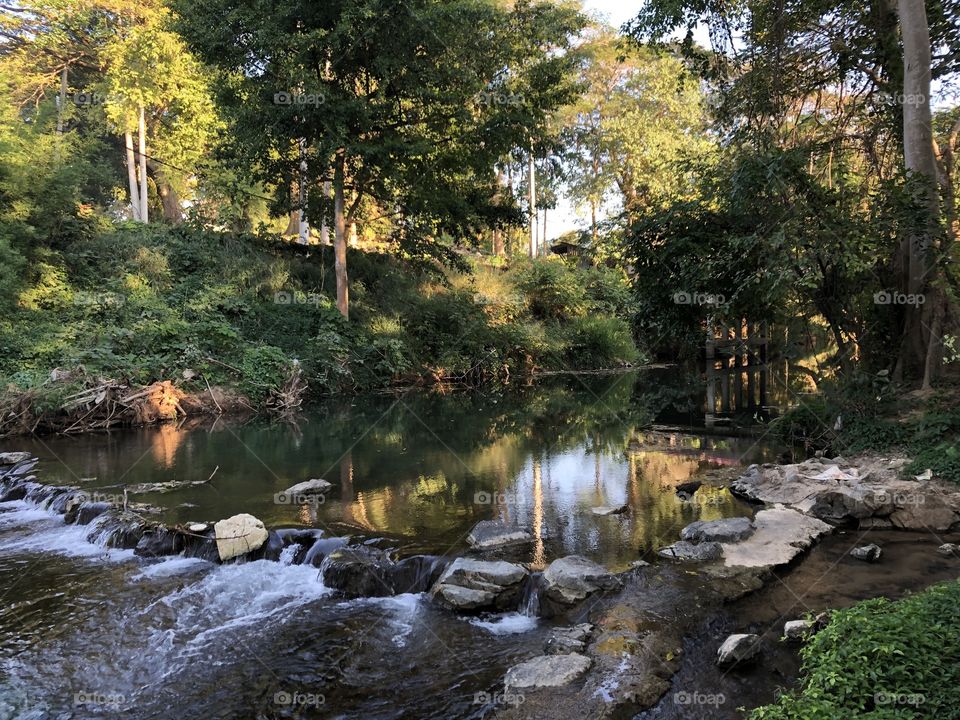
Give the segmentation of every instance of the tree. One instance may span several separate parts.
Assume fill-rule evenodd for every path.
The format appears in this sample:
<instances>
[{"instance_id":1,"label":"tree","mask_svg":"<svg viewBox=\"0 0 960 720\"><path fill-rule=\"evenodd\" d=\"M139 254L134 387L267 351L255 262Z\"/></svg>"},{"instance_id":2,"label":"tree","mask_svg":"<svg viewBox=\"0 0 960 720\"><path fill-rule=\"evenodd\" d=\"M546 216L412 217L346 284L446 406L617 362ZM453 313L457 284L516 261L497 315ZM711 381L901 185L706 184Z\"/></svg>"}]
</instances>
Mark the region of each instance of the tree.
<instances>
[{"instance_id":1,"label":"tree","mask_svg":"<svg viewBox=\"0 0 960 720\"><path fill-rule=\"evenodd\" d=\"M201 4L178 2L179 27L191 46L220 72L220 100L229 115L232 151L248 160L262 182L288 188L297 177L307 177L306 211L311 224L320 225L327 210L332 214L338 309L348 316L347 227L357 221L362 201L368 197L395 216L393 239L403 247L422 249L435 245L442 234L474 236L472 228L484 226L501 211L493 205L495 162L525 141L550 110L568 99L572 88L565 80L570 62L562 52L582 22L575 9L522 2L509 9L485 0L411 0L342 0L321 5L289 0L264 13L259 2L217 0ZM278 213L289 210L289 197L283 192L275 205ZM331 183L332 201L319 190L327 180ZM297 147L301 138L305 146L306 172Z\"/></svg>"}]
</instances>

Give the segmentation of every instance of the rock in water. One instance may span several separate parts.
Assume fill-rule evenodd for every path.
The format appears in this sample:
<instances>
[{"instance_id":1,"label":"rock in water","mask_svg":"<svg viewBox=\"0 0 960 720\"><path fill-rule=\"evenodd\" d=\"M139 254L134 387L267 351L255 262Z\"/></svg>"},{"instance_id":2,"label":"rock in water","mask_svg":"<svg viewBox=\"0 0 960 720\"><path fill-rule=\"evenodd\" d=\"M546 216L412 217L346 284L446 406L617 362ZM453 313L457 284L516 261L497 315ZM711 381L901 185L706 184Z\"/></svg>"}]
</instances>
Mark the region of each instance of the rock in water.
<instances>
[{"instance_id":1,"label":"rock in water","mask_svg":"<svg viewBox=\"0 0 960 720\"><path fill-rule=\"evenodd\" d=\"M340 590L353 597L379 597L393 595L393 590L388 578L394 564L385 551L375 548L363 546L337 548L329 553L321 564L324 585Z\"/></svg>"},{"instance_id":2,"label":"rock in water","mask_svg":"<svg viewBox=\"0 0 960 720\"><path fill-rule=\"evenodd\" d=\"M680 498L684 500L690 500L697 491L703 485L702 481L691 481L683 483L676 486L675 491Z\"/></svg>"},{"instance_id":3,"label":"rock in water","mask_svg":"<svg viewBox=\"0 0 960 720\"><path fill-rule=\"evenodd\" d=\"M5 452L0 454L0 466L14 465L31 459L32 455L28 452Z\"/></svg>"},{"instance_id":4,"label":"rock in water","mask_svg":"<svg viewBox=\"0 0 960 720\"><path fill-rule=\"evenodd\" d=\"M738 542L751 536L755 532L755 527L749 518L743 517L730 518L712 521L697 521L685 527L681 532L681 540L694 543L709 542Z\"/></svg>"},{"instance_id":5,"label":"rock in water","mask_svg":"<svg viewBox=\"0 0 960 720\"><path fill-rule=\"evenodd\" d=\"M823 535L832 531L832 527L821 520L807 516L796 510L780 507L759 511L753 520L757 530L746 539L736 543L726 543L722 545L725 565L730 567L770 568L789 563L802 552L813 545L815 541Z\"/></svg>"},{"instance_id":6,"label":"rock in water","mask_svg":"<svg viewBox=\"0 0 960 720\"><path fill-rule=\"evenodd\" d=\"M217 522L214 527L216 544L220 561L226 561L244 555L261 547L268 540L268 532L260 520L251 515L243 513Z\"/></svg>"},{"instance_id":7,"label":"rock in water","mask_svg":"<svg viewBox=\"0 0 960 720\"><path fill-rule=\"evenodd\" d=\"M322 479L312 479L294 485L277 495L287 498L287 502L297 502L296 497L305 497L324 494L334 486L331 483Z\"/></svg>"},{"instance_id":8,"label":"rock in water","mask_svg":"<svg viewBox=\"0 0 960 720\"><path fill-rule=\"evenodd\" d=\"M960 545L953 543L945 543L937 548L938 555L960 557Z\"/></svg>"},{"instance_id":9,"label":"rock in water","mask_svg":"<svg viewBox=\"0 0 960 720\"><path fill-rule=\"evenodd\" d=\"M479 521L467 536L467 541L472 548L480 550L493 549L532 541L532 535L525 530L516 526L507 525L497 521Z\"/></svg>"},{"instance_id":10,"label":"rock in water","mask_svg":"<svg viewBox=\"0 0 960 720\"><path fill-rule=\"evenodd\" d=\"M628 504L617 506L598 506L592 508L592 514L603 516L628 513L630 509Z\"/></svg>"},{"instance_id":11,"label":"rock in water","mask_svg":"<svg viewBox=\"0 0 960 720\"><path fill-rule=\"evenodd\" d=\"M607 569L581 556L572 555L553 561L542 575L543 594L552 601L567 604L573 604L600 590L618 590L622 585L621 581Z\"/></svg>"},{"instance_id":12,"label":"rock in water","mask_svg":"<svg viewBox=\"0 0 960 720\"><path fill-rule=\"evenodd\" d=\"M592 663L590 658L578 653L539 656L510 668L505 675L504 683L507 691L514 689L531 689L549 687L560 687L568 684L580 677L589 669Z\"/></svg>"},{"instance_id":13,"label":"rock in water","mask_svg":"<svg viewBox=\"0 0 960 720\"><path fill-rule=\"evenodd\" d=\"M582 623L572 627L555 629L545 643L544 650L548 655L579 653L583 651L594 626L589 623Z\"/></svg>"},{"instance_id":14,"label":"rock in water","mask_svg":"<svg viewBox=\"0 0 960 720\"><path fill-rule=\"evenodd\" d=\"M727 666L751 660L760 654L759 636L753 634L733 634L727 638L718 650L717 665Z\"/></svg>"},{"instance_id":15,"label":"rock in water","mask_svg":"<svg viewBox=\"0 0 960 720\"><path fill-rule=\"evenodd\" d=\"M503 561L487 561L464 558L458 558L447 567L432 590L433 597L443 605L457 610L514 609L519 601L523 582L528 574L526 569L519 565Z\"/></svg>"},{"instance_id":16,"label":"rock in water","mask_svg":"<svg viewBox=\"0 0 960 720\"><path fill-rule=\"evenodd\" d=\"M705 542L697 544L682 540L671 545L660 549L657 554L661 557L677 560L683 562L706 562L718 560L723 556L722 546L716 542Z\"/></svg>"},{"instance_id":17,"label":"rock in water","mask_svg":"<svg viewBox=\"0 0 960 720\"><path fill-rule=\"evenodd\" d=\"M856 547L850 551L850 555L856 559L867 562L875 562L879 560L882 554L882 549L875 544L871 544L864 546Z\"/></svg>"},{"instance_id":18,"label":"rock in water","mask_svg":"<svg viewBox=\"0 0 960 720\"><path fill-rule=\"evenodd\" d=\"M814 627L814 622L807 620L795 620L791 621L787 621L784 626L784 638L789 641L802 641L810 634Z\"/></svg>"}]
</instances>

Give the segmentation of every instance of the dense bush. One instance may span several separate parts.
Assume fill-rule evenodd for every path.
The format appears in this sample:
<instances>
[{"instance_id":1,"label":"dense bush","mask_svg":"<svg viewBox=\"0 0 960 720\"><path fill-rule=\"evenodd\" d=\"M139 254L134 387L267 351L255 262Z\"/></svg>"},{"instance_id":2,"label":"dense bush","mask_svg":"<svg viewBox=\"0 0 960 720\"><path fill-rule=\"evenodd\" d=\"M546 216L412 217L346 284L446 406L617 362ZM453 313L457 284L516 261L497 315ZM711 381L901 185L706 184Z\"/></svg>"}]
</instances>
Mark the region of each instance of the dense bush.
<instances>
[{"instance_id":1,"label":"dense bush","mask_svg":"<svg viewBox=\"0 0 960 720\"><path fill-rule=\"evenodd\" d=\"M580 269L558 260L523 261L509 270L476 262L471 272L455 272L432 265L415 264L384 254L351 251L351 321L343 320L329 295L334 285L330 248L303 249L277 239L212 232L185 227L127 225L72 242L69 252L46 248L33 250L28 275L18 282L0 278L15 307L0 317L0 380L24 388L42 384L54 368L84 367L89 374L140 383L170 378L201 391L207 384L233 386L258 401L287 377L294 359L299 362L312 392L355 391L428 378L478 380L545 369L616 367L639 359L627 323L613 315L628 316L631 294L624 274L604 269Z\"/></svg>"},{"instance_id":2,"label":"dense bush","mask_svg":"<svg viewBox=\"0 0 960 720\"><path fill-rule=\"evenodd\" d=\"M775 704L755 709L750 716L751 720L834 720L838 718L868 718L872 720L926 718L941 720L960 717L960 626L956 611L960 598L960 582L953 581L934 586L922 592L894 602L880 597L834 613L828 626L816 635L802 650L803 675L799 689L780 696Z\"/></svg>"}]
</instances>

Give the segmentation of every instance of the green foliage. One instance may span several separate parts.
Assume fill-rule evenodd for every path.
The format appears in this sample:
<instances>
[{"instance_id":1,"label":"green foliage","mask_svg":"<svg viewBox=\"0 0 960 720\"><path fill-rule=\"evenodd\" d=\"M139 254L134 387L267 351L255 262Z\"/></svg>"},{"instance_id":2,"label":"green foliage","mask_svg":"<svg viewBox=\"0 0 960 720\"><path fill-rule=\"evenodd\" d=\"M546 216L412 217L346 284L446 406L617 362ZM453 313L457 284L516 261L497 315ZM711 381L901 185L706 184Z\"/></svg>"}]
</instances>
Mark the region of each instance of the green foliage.
<instances>
[{"instance_id":1,"label":"green foliage","mask_svg":"<svg viewBox=\"0 0 960 720\"><path fill-rule=\"evenodd\" d=\"M562 260L551 258L542 261L518 263L514 271L518 288L526 295L529 306L534 316L540 320L577 317L583 315L588 309L587 291L578 275L570 270Z\"/></svg>"},{"instance_id":2,"label":"green foliage","mask_svg":"<svg viewBox=\"0 0 960 720\"><path fill-rule=\"evenodd\" d=\"M640 357L633 340L629 324L618 317L606 316L591 315L573 319L563 331L566 342L565 359L570 369L579 369L599 367L614 367L633 363Z\"/></svg>"},{"instance_id":3,"label":"green foliage","mask_svg":"<svg viewBox=\"0 0 960 720\"><path fill-rule=\"evenodd\" d=\"M940 584L895 602L883 598L873 599L834 613L827 627L815 635L801 651L803 671L800 689L782 694L775 704L755 709L750 715L750 720L834 720L838 718L861 718L873 720L907 720L915 718L934 718L946 720L960 717L960 622L955 611L960 597L960 582L954 581Z\"/></svg>"}]
</instances>

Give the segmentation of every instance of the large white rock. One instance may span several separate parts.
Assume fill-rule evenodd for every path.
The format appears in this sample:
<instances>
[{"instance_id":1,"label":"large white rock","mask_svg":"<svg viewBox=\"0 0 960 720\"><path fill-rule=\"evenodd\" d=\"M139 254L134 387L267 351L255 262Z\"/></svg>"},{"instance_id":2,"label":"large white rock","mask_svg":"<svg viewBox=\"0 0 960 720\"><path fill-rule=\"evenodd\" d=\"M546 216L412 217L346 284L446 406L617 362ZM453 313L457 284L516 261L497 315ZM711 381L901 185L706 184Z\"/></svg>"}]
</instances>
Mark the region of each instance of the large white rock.
<instances>
[{"instance_id":1,"label":"large white rock","mask_svg":"<svg viewBox=\"0 0 960 720\"><path fill-rule=\"evenodd\" d=\"M290 497L301 495L310 495L323 494L333 487L331 483L323 479L312 479L294 485L284 491L284 494Z\"/></svg>"},{"instance_id":2,"label":"large white rock","mask_svg":"<svg viewBox=\"0 0 960 720\"><path fill-rule=\"evenodd\" d=\"M754 519L755 532L749 537L739 542L721 544L725 565L729 567L767 568L787 564L811 546L823 535L832 531L832 527L819 519L807 516L797 510L781 507L759 511Z\"/></svg>"},{"instance_id":3,"label":"large white rock","mask_svg":"<svg viewBox=\"0 0 960 720\"><path fill-rule=\"evenodd\" d=\"M528 573L524 567L504 561L486 561L467 558L458 558L449 565L438 580L432 591L434 598L442 604L457 610L506 609L518 601L522 584Z\"/></svg>"},{"instance_id":4,"label":"large white rock","mask_svg":"<svg viewBox=\"0 0 960 720\"><path fill-rule=\"evenodd\" d=\"M592 662L587 656L577 653L540 656L514 666L507 671L504 682L507 690L518 689L529 689L549 687L560 687L568 684L580 677L590 668Z\"/></svg>"},{"instance_id":5,"label":"large white rock","mask_svg":"<svg viewBox=\"0 0 960 720\"><path fill-rule=\"evenodd\" d=\"M214 526L215 537L218 553L221 561L225 561L241 556L258 549L268 540L268 532L262 522L254 516L243 513L217 522Z\"/></svg>"}]
</instances>

